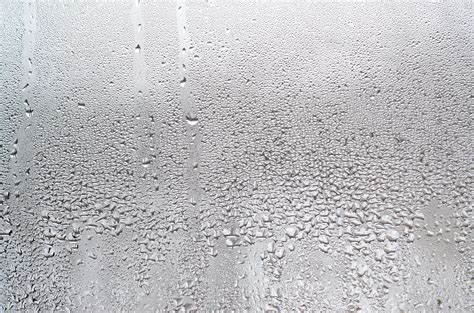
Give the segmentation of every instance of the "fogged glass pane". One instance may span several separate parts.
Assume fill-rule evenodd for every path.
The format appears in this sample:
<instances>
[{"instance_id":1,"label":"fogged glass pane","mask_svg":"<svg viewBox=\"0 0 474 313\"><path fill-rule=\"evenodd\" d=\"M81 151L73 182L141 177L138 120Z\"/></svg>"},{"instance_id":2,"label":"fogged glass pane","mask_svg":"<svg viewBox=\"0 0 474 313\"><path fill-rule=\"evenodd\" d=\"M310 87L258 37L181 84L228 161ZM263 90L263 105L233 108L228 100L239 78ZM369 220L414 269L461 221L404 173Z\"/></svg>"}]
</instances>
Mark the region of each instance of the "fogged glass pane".
<instances>
[{"instance_id":1,"label":"fogged glass pane","mask_svg":"<svg viewBox=\"0 0 474 313\"><path fill-rule=\"evenodd\" d=\"M159 312L163 311L334 312L468 312L474 311L472 279L472 154L473 10L471 1L360 2L356 1L170 1L2 0L0 14L2 20L0 126L0 312Z\"/></svg>"}]
</instances>

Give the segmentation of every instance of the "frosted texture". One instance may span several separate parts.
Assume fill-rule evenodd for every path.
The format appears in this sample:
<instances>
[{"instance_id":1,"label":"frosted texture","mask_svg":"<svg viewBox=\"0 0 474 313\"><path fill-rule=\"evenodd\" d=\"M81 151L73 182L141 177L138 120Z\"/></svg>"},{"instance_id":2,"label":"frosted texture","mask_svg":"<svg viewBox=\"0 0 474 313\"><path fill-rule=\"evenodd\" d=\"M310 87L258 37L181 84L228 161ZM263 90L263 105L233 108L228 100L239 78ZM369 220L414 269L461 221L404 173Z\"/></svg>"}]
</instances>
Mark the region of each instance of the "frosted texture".
<instances>
[{"instance_id":1,"label":"frosted texture","mask_svg":"<svg viewBox=\"0 0 474 313\"><path fill-rule=\"evenodd\" d=\"M0 42L0 312L159 312L163 311L334 312L474 312L472 223L473 1L428 2L339 3L299 1L64 1L1 0L2 38Z\"/></svg>"}]
</instances>

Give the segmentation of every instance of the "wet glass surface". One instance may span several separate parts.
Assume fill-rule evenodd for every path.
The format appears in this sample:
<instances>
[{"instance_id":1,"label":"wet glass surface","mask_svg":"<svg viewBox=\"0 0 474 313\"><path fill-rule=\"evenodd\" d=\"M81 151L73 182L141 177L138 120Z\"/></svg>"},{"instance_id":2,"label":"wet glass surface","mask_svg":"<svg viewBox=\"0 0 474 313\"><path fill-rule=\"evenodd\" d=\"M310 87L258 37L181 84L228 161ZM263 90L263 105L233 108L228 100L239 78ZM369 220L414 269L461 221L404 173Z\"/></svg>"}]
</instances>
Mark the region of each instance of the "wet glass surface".
<instances>
[{"instance_id":1,"label":"wet glass surface","mask_svg":"<svg viewBox=\"0 0 474 313\"><path fill-rule=\"evenodd\" d=\"M473 7L471 1L423 1L374 3L315 1L34 1L1 0L2 33L0 63L0 312L138 312L235 310L253 312L473 312L472 226Z\"/></svg>"}]
</instances>

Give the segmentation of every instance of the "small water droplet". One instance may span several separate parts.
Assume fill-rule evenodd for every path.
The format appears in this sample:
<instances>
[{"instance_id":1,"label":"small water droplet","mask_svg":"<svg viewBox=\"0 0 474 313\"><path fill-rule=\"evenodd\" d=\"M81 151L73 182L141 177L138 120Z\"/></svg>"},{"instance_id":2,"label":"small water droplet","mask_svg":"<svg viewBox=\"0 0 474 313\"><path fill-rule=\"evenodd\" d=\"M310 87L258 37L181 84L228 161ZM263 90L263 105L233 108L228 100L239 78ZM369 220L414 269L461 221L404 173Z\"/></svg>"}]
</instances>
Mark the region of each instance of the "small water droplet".
<instances>
[{"instance_id":1,"label":"small water droplet","mask_svg":"<svg viewBox=\"0 0 474 313\"><path fill-rule=\"evenodd\" d=\"M26 115L29 117L31 117L32 113L33 113L33 109L32 108L28 106L29 107L25 108Z\"/></svg>"},{"instance_id":2,"label":"small water droplet","mask_svg":"<svg viewBox=\"0 0 474 313\"><path fill-rule=\"evenodd\" d=\"M197 124L198 122L198 118L195 116L191 114L187 114L189 115L186 115L186 119L189 125L193 126Z\"/></svg>"},{"instance_id":3,"label":"small water droplet","mask_svg":"<svg viewBox=\"0 0 474 313\"><path fill-rule=\"evenodd\" d=\"M181 87L185 87L186 81L186 77L183 77L183 78L180 82Z\"/></svg>"}]
</instances>

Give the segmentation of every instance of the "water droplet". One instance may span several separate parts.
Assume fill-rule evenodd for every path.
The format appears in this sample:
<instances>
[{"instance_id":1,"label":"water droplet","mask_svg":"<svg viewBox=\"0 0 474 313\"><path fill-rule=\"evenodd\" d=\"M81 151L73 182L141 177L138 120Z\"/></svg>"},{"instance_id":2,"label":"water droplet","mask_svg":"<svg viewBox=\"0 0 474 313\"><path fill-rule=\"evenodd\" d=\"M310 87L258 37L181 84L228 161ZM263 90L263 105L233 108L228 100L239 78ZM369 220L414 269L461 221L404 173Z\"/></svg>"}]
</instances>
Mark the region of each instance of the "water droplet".
<instances>
[{"instance_id":1,"label":"water droplet","mask_svg":"<svg viewBox=\"0 0 474 313\"><path fill-rule=\"evenodd\" d=\"M188 124L192 126L193 126L197 125L198 121L198 118L195 116L191 114L187 114L189 115L186 115L186 119Z\"/></svg>"},{"instance_id":2,"label":"water droplet","mask_svg":"<svg viewBox=\"0 0 474 313\"><path fill-rule=\"evenodd\" d=\"M186 81L186 77L183 77L181 81L180 82L181 87L185 87Z\"/></svg>"}]
</instances>

